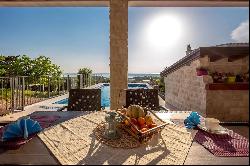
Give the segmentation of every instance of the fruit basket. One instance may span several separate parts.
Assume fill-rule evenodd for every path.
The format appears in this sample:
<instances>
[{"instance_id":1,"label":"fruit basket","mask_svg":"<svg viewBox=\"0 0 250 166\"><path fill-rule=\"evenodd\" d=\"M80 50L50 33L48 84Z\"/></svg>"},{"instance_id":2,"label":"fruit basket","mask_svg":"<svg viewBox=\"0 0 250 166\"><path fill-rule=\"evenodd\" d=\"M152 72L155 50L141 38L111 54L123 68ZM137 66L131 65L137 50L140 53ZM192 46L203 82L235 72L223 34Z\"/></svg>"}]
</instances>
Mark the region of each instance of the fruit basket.
<instances>
[{"instance_id":1,"label":"fruit basket","mask_svg":"<svg viewBox=\"0 0 250 166\"><path fill-rule=\"evenodd\" d=\"M153 111L148 108L144 108L138 105L131 105L127 108L118 109L117 112L122 118L122 122L120 123L120 127L125 130L129 133L136 138L137 138L140 143L145 143L149 141L152 137L155 133L156 134L162 130L168 123L165 122L156 115Z\"/></svg>"}]
</instances>

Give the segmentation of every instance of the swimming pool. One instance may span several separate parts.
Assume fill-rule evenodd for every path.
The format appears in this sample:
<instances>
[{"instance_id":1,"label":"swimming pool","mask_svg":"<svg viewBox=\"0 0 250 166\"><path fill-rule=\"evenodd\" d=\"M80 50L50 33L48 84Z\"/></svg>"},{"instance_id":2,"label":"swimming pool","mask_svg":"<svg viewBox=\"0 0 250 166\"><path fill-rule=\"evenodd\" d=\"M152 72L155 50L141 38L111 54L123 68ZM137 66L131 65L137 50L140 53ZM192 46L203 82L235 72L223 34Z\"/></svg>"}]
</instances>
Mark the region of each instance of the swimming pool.
<instances>
[{"instance_id":1,"label":"swimming pool","mask_svg":"<svg viewBox=\"0 0 250 166\"><path fill-rule=\"evenodd\" d=\"M105 107L109 107L110 105L110 85L106 83L98 87L101 88L101 105ZM149 85L148 84L134 83L129 83L128 86L129 89L134 89L141 88L148 89L149 87ZM64 98L66 99L63 99L54 103L55 104L68 104L68 98Z\"/></svg>"}]
</instances>

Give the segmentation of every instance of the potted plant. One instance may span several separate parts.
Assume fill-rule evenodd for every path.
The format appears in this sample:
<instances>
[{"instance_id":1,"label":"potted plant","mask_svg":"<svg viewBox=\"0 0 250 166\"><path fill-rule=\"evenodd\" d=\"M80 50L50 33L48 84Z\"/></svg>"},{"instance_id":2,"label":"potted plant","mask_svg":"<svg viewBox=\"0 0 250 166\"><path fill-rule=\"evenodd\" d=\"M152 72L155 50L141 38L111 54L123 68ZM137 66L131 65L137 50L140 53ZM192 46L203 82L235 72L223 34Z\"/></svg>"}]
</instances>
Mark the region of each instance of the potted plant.
<instances>
[{"instance_id":1,"label":"potted plant","mask_svg":"<svg viewBox=\"0 0 250 166\"><path fill-rule=\"evenodd\" d=\"M235 83L236 79L236 77L233 73L228 73L227 82L228 83Z\"/></svg>"},{"instance_id":2,"label":"potted plant","mask_svg":"<svg viewBox=\"0 0 250 166\"><path fill-rule=\"evenodd\" d=\"M243 74L237 74L236 76L236 80L234 81L239 82L243 82L244 80Z\"/></svg>"},{"instance_id":3,"label":"potted plant","mask_svg":"<svg viewBox=\"0 0 250 166\"><path fill-rule=\"evenodd\" d=\"M219 76L218 72L214 72L210 74L212 77L214 83L218 83L219 77Z\"/></svg>"},{"instance_id":4,"label":"potted plant","mask_svg":"<svg viewBox=\"0 0 250 166\"><path fill-rule=\"evenodd\" d=\"M243 74L243 82L249 82L249 70L248 72Z\"/></svg>"},{"instance_id":5,"label":"potted plant","mask_svg":"<svg viewBox=\"0 0 250 166\"><path fill-rule=\"evenodd\" d=\"M204 67L201 66L201 67L196 68L197 76L208 75L208 69Z\"/></svg>"},{"instance_id":6,"label":"potted plant","mask_svg":"<svg viewBox=\"0 0 250 166\"><path fill-rule=\"evenodd\" d=\"M213 78L213 82L216 83L223 83L227 81L227 77L225 73L217 72L215 72L211 74L212 78Z\"/></svg>"}]
</instances>

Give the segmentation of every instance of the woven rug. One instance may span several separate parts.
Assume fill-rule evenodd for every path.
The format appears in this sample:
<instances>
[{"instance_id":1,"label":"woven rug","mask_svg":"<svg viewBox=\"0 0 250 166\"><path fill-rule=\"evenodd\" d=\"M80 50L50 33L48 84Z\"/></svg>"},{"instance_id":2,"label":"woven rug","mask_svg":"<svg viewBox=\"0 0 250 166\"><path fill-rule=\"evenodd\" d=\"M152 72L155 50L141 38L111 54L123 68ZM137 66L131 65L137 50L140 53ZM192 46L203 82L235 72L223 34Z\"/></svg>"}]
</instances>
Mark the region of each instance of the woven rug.
<instances>
[{"instance_id":1,"label":"woven rug","mask_svg":"<svg viewBox=\"0 0 250 166\"><path fill-rule=\"evenodd\" d=\"M182 127L174 125L167 125L159 135L156 135L148 145L144 145L137 148L130 149L120 148L115 148L108 146L97 139L93 131L97 126L99 124L104 121L105 112L95 112L72 119L51 127L38 134L41 139L62 165L71 164L102 165L100 164L119 165L126 164L133 165L143 165L148 164L153 165L157 164L164 165L180 165L184 163L192 142L191 134Z\"/></svg>"},{"instance_id":2,"label":"woven rug","mask_svg":"<svg viewBox=\"0 0 250 166\"><path fill-rule=\"evenodd\" d=\"M194 140L203 146L209 151L216 156L230 157L241 156L241 157L245 156L249 156L249 140L246 138L236 133L231 130L229 130L229 134L225 135L221 135L213 134L200 130L199 129L195 136Z\"/></svg>"},{"instance_id":3,"label":"woven rug","mask_svg":"<svg viewBox=\"0 0 250 166\"><path fill-rule=\"evenodd\" d=\"M26 139L20 138L13 139L15 140L7 141L0 141L0 148L9 149L17 149L24 144L31 140L36 134L30 136ZM29 117L36 121L38 121L42 128L44 129L50 126L57 120L61 117L59 116L53 116L55 115L50 116L46 115L46 116L33 115ZM0 127L0 138L2 138L2 135L6 127L2 127L1 129Z\"/></svg>"}]
</instances>

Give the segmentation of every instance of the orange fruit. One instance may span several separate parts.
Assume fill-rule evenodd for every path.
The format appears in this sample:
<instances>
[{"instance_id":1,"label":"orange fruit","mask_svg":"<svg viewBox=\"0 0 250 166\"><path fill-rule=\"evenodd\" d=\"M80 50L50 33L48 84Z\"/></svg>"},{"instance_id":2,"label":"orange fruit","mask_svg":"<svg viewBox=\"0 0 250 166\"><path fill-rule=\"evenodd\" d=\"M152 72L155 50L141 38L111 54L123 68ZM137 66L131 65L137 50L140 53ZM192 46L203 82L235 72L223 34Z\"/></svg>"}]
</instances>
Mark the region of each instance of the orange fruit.
<instances>
[{"instance_id":1,"label":"orange fruit","mask_svg":"<svg viewBox=\"0 0 250 166\"><path fill-rule=\"evenodd\" d=\"M141 132L145 132L149 129L146 128L143 128L142 127Z\"/></svg>"},{"instance_id":2,"label":"orange fruit","mask_svg":"<svg viewBox=\"0 0 250 166\"><path fill-rule=\"evenodd\" d=\"M149 125L153 123L153 120L151 116L150 115L146 115L145 117L145 121L147 125Z\"/></svg>"},{"instance_id":3,"label":"orange fruit","mask_svg":"<svg viewBox=\"0 0 250 166\"><path fill-rule=\"evenodd\" d=\"M126 125L130 126L130 124L128 120L127 119L124 121Z\"/></svg>"},{"instance_id":4,"label":"orange fruit","mask_svg":"<svg viewBox=\"0 0 250 166\"><path fill-rule=\"evenodd\" d=\"M138 123L137 119L133 118L131 118L131 123L134 123L132 124L137 125Z\"/></svg>"},{"instance_id":5,"label":"orange fruit","mask_svg":"<svg viewBox=\"0 0 250 166\"><path fill-rule=\"evenodd\" d=\"M151 124L151 128L157 127L157 124L153 123Z\"/></svg>"},{"instance_id":6,"label":"orange fruit","mask_svg":"<svg viewBox=\"0 0 250 166\"><path fill-rule=\"evenodd\" d=\"M139 117L138 120L138 122L141 126L145 124L145 119L143 117Z\"/></svg>"},{"instance_id":7,"label":"orange fruit","mask_svg":"<svg viewBox=\"0 0 250 166\"><path fill-rule=\"evenodd\" d=\"M140 129L147 128L148 128L148 125L144 124L140 126Z\"/></svg>"}]
</instances>

